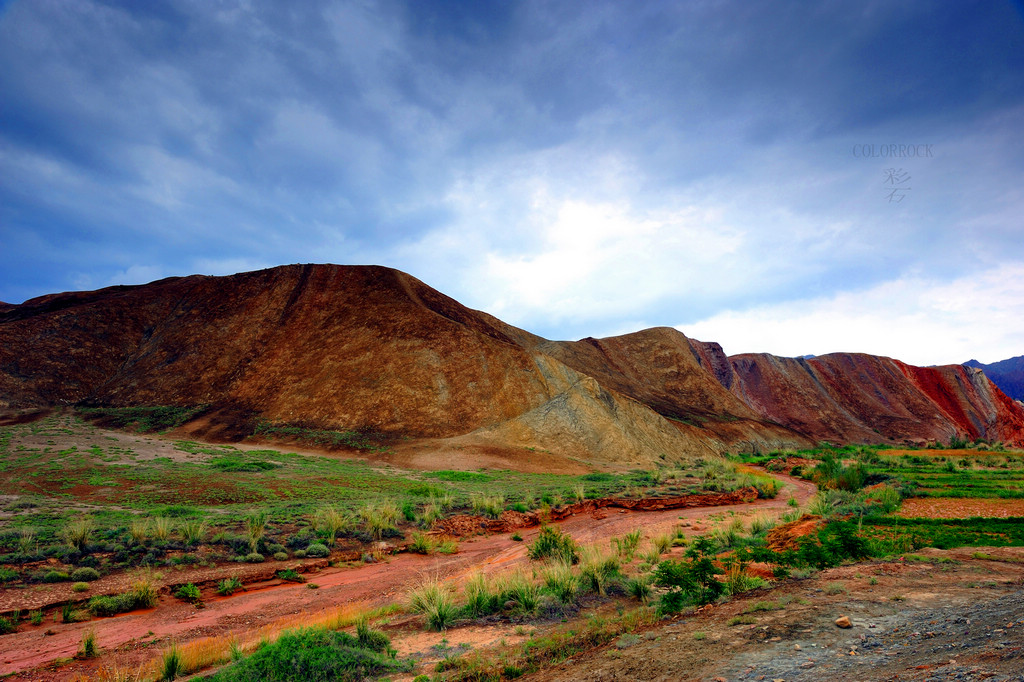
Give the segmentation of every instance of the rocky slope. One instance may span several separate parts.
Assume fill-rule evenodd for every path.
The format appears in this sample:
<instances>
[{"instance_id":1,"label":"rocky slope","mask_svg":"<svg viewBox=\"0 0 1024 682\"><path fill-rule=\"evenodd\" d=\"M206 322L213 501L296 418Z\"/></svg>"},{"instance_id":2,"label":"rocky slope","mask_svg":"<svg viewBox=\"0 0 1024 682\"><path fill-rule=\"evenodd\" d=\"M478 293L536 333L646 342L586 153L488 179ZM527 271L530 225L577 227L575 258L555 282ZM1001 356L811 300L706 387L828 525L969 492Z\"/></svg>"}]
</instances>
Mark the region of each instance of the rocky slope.
<instances>
[{"instance_id":1,"label":"rocky slope","mask_svg":"<svg viewBox=\"0 0 1024 682\"><path fill-rule=\"evenodd\" d=\"M973 359L963 364L964 366L982 369L985 373L1002 391L1015 400L1024 401L1024 356L1015 357L989 364L985 364Z\"/></svg>"},{"instance_id":2,"label":"rocky slope","mask_svg":"<svg viewBox=\"0 0 1024 682\"><path fill-rule=\"evenodd\" d=\"M852 442L883 442L887 440L935 440L946 442L955 437L970 439L982 438L1017 444L1024 443L1024 411L996 387L981 371L957 365L924 368L911 366L893 359L854 353L836 353L808 359L782 358L765 354L746 354L730 357L732 374L728 381L732 391L764 417L786 425L817 441Z\"/></svg>"},{"instance_id":3,"label":"rocky slope","mask_svg":"<svg viewBox=\"0 0 1024 682\"><path fill-rule=\"evenodd\" d=\"M884 438L946 438L953 433L1024 441L1024 413L973 369L915 369L889 359L850 355L797 361L765 356L726 357L718 345L690 340L673 329L658 328L618 337L570 342L551 342L466 307L400 271L370 266L287 266L226 277L190 276L139 286L50 295L0 309L0 406L9 408L86 403L115 406L209 404L210 408L186 428L184 433L232 439L248 435L258 420L376 434L397 449L420 447L419 465L430 466L429 453L457 453L471 466L474 453L501 453L500 462L515 466L542 452L593 466L642 465L738 449L797 447L819 440L874 441Z\"/></svg>"}]
</instances>

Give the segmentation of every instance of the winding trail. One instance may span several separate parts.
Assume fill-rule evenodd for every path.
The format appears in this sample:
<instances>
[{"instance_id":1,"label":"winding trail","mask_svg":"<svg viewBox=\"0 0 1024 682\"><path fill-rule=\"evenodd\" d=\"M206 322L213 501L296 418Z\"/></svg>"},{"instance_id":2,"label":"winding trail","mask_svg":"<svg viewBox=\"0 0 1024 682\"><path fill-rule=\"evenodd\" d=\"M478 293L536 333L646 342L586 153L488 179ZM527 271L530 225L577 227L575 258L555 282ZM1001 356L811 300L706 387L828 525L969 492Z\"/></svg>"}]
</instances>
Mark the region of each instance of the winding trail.
<instances>
[{"instance_id":1,"label":"winding trail","mask_svg":"<svg viewBox=\"0 0 1024 682\"><path fill-rule=\"evenodd\" d=\"M325 569L307 576L320 587L314 591L305 585L272 581L255 585L231 597L205 596L205 608L197 608L165 594L156 608L82 623L49 623L0 637L0 675L11 675L10 680L68 679L71 670L45 671L40 667L58 658L75 656L85 631L95 630L99 646L105 651L120 650L119 658L131 660L133 665L154 655L153 649L144 648L151 642L172 639L180 644L206 636L240 634L291 616L312 615L348 604L382 605L404 599L407 591L427 577L457 581L474 572L495 573L527 563L526 547L540 530L535 528L520 530L523 542L512 541L508 534L481 536L461 541L458 554L424 556L405 553L392 556L386 562ZM557 524L582 544L603 541L641 528L647 537L673 532L681 519L690 522L684 531L696 535L712 528L716 514L731 519L763 512L783 514L787 509L787 500L793 496L802 505L816 492L814 484L782 474L771 474L783 484L778 497L736 505L656 511L634 511L608 507L594 513L574 516Z\"/></svg>"}]
</instances>

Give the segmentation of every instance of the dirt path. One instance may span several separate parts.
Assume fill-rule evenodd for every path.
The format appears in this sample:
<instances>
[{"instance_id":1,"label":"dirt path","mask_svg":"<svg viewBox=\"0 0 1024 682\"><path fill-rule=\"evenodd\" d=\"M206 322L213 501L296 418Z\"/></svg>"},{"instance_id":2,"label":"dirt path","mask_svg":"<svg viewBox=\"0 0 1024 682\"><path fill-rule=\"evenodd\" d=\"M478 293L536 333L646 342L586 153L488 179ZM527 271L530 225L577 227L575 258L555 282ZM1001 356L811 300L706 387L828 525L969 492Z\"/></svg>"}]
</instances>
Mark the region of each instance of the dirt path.
<instances>
[{"instance_id":1,"label":"dirt path","mask_svg":"<svg viewBox=\"0 0 1024 682\"><path fill-rule=\"evenodd\" d=\"M291 615L318 613L344 604L363 603L380 605L402 600L409 589L427 577L457 580L475 571L492 572L501 571L526 562L526 548L540 529L521 530L522 542L511 541L509 534L482 537L462 541L458 554L424 556L408 554L395 555L385 562L348 568L328 568L309 576L320 588L311 590L304 585L271 581L230 597L206 596L205 608L200 609L165 595L155 609L81 623L45 623L39 627L23 626L21 631L0 637L0 675L15 673L11 680L66 679L82 666L76 663L49 674L36 668L56 659L75 655L85 631L95 630L100 647L107 651L122 649L121 657L137 660L153 655L144 648L172 638L179 643L206 636L242 633ZM641 528L648 537L672 531L683 520L689 522L688 532L699 533L710 529L715 517L731 520L759 512L782 513L791 495L803 504L814 492L813 483L778 475L784 486L777 498L724 507L708 507L651 512L603 509L593 514L571 517L558 525L582 543L602 541Z\"/></svg>"}]
</instances>

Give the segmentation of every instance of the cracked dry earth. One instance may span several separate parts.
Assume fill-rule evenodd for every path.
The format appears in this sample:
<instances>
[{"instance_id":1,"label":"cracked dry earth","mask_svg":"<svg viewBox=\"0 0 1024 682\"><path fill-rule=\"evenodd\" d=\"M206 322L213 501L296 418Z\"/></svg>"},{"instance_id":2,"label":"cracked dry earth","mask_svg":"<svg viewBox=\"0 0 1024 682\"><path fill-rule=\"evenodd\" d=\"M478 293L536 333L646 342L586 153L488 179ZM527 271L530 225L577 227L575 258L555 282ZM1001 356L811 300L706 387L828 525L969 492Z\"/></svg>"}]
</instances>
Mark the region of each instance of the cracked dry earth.
<instances>
[{"instance_id":1,"label":"cracked dry earth","mask_svg":"<svg viewBox=\"0 0 1024 682\"><path fill-rule=\"evenodd\" d=\"M640 634L527 678L533 680L591 680L603 682L634 680L669 680L798 682L988 680L1024 680L1024 550L1016 547L980 550L1001 560L975 559L976 547L945 551L926 549L904 561L868 562L827 570L805 580L792 580L773 590L759 590L693 615L685 615ZM842 629L834 623L840 616L848 616L853 627ZM730 620L745 616L746 623L729 625ZM774 610L754 610L758 602Z\"/></svg>"}]
</instances>

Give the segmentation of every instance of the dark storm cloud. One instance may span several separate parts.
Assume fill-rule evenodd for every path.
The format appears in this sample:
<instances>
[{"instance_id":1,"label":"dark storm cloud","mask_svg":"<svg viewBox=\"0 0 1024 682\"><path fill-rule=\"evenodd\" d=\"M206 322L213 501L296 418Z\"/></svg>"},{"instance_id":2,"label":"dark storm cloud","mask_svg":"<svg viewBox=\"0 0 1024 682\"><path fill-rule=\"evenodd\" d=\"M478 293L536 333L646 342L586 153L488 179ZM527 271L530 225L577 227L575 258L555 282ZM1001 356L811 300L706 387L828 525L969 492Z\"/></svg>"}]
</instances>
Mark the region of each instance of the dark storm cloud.
<instances>
[{"instance_id":1,"label":"dark storm cloud","mask_svg":"<svg viewBox=\"0 0 1024 682\"><path fill-rule=\"evenodd\" d=\"M372 260L410 270L446 292L553 336L598 333L631 324L696 321L718 311L867 287L927 266L955 277L1024 257L1019 231L1024 75L1021 8L1007 3L932 3L568 2L107 2L24 0L0 9L0 299L14 302L45 292L197 271L220 273L287 262ZM910 201L896 206L884 200L883 173L894 161L855 157L854 146L930 143L935 157L900 161L915 182ZM584 249L570 247L580 216L609 221L660 253L614 258L633 243L610 232ZM588 290L606 284L602 309L584 305ZM552 263L571 261L576 280L551 275ZM548 278L552 289L521 289L526 276Z\"/></svg>"}]
</instances>

